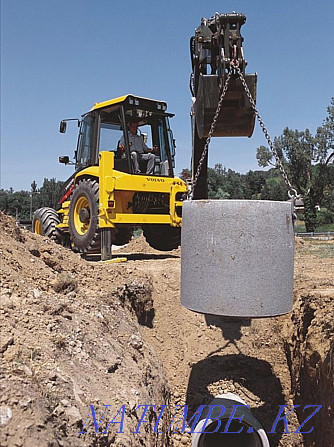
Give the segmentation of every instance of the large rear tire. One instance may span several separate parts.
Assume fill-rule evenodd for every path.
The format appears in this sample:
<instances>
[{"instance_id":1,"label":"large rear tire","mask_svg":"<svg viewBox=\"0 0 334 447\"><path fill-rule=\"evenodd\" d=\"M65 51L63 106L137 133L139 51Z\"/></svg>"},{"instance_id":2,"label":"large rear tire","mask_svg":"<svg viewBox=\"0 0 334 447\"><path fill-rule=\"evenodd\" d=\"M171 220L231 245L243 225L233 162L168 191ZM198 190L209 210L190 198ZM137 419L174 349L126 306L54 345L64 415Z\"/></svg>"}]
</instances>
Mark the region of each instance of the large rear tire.
<instances>
[{"instance_id":1,"label":"large rear tire","mask_svg":"<svg viewBox=\"0 0 334 447\"><path fill-rule=\"evenodd\" d=\"M169 251L175 249L179 247L181 243L181 227L173 227L167 224L144 224L143 227L143 233L148 243L151 247L161 251Z\"/></svg>"},{"instance_id":2,"label":"large rear tire","mask_svg":"<svg viewBox=\"0 0 334 447\"><path fill-rule=\"evenodd\" d=\"M49 237L53 240L60 243L62 239L61 232L56 226L60 223L60 219L58 213L52 208L47 207L43 207L38 209L34 212L32 224L32 231L37 234Z\"/></svg>"},{"instance_id":3,"label":"large rear tire","mask_svg":"<svg viewBox=\"0 0 334 447\"><path fill-rule=\"evenodd\" d=\"M93 247L98 238L99 201L99 185L97 181L92 179L82 179L77 185L72 194L69 209L69 230L71 241L74 247L81 252L84 253Z\"/></svg>"}]
</instances>

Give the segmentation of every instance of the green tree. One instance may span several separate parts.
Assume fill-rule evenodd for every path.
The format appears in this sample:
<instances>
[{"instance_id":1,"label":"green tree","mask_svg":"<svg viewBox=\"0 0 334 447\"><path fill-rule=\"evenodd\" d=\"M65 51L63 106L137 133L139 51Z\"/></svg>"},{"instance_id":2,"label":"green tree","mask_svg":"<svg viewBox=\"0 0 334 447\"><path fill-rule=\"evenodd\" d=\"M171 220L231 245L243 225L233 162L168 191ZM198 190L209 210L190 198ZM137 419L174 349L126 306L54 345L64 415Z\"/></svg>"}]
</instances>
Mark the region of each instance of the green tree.
<instances>
[{"instance_id":1,"label":"green tree","mask_svg":"<svg viewBox=\"0 0 334 447\"><path fill-rule=\"evenodd\" d=\"M250 199L259 199L261 191L267 179L270 174L270 171L255 171L249 170L243 177L243 182L244 198L249 200Z\"/></svg>"},{"instance_id":2,"label":"green tree","mask_svg":"<svg viewBox=\"0 0 334 447\"><path fill-rule=\"evenodd\" d=\"M14 217L17 217L22 220L29 220L33 211L43 206L50 207L54 207L59 196L64 183L53 178L49 180L45 178L42 186L39 190L37 184L34 180L31 184L31 191L25 191L23 190L15 192L12 187L8 190L0 189L0 210Z\"/></svg>"},{"instance_id":3,"label":"green tree","mask_svg":"<svg viewBox=\"0 0 334 447\"><path fill-rule=\"evenodd\" d=\"M5 190L1 189L0 194L0 210L14 217L18 217L20 219L29 219L30 200L30 196L28 191L23 191L14 192L11 187L10 190Z\"/></svg>"},{"instance_id":4,"label":"green tree","mask_svg":"<svg viewBox=\"0 0 334 447\"><path fill-rule=\"evenodd\" d=\"M180 174L180 177L182 180L187 181L191 180L191 172L188 168L184 168L184 170L183 168Z\"/></svg>"},{"instance_id":5,"label":"green tree","mask_svg":"<svg viewBox=\"0 0 334 447\"><path fill-rule=\"evenodd\" d=\"M224 199L230 197L228 191L227 192L228 187L227 182L227 173L226 168L220 164L216 164L214 168L208 168L208 194L209 198L216 199Z\"/></svg>"},{"instance_id":6,"label":"green tree","mask_svg":"<svg viewBox=\"0 0 334 447\"><path fill-rule=\"evenodd\" d=\"M283 179L279 177L270 177L272 178L267 178L261 190L260 197L260 199L265 200L271 200L278 201L287 200L287 197L288 199L286 188Z\"/></svg>"},{"instance_id":7,"label":"green tree","mask_svg":"<svg viewBox=\"0 0 334 447\"><path fill-rule=\"evenodd\" d=\"M330 107L329 105L327 109L328 115L321 126L317 128L316 139L316 143L318 150L319 154L319 158L324 164L329 165L329 163L334 161L334 97L332 97Z\"/></svg>"},{"instance_id":8,"label":"green tree","mask_svg":"<svg viewBox=\"0 0 334 447\"><path fill-rule=\"evenodd\" d=\"M1 189L0 192L0 210L6 213L7 214L9 214L8 209L9 211L9 191L7 191L3 189Z\"/></svg>"},{"instance_id":9,"label":"green tree","mask_svg":"<svg viewBox=\"0 0 334 447\"><path fill-rule=\"evenodd\" d=\"M39 189L38 194L36 201L38 205L36 209L42 206L54 208L59 197L63 183L62 181L58 181L54 178L48 179L44 177L43 186Z\"/></svg>"},{"instance_id":10,"label":"green tree","mask_svg":"<svg viewBox=\"0 0 334 447\"><path fill-rule=\"evenodd\" d=\"M250 171L246 174L241 174L230 169L228 171L222 164L218 163L214 168L208 168L208 182L209 198L216 199L260 199L261 192L267 178L273 176L271 172L276 170L262 171Z\"/></svg>"},{"instance_id":11,"label":"green tree","mask_svg":"<svg viewBox=\"0 0 334 447\"><path fill-rule=\"evenodd\" d=\"M334 213L334 164L332 163L328 165L328 170L327 175L328 173L328 183L325 189L324 188L324 193L323 206L327 209Z\"/></svg>"},{"instance_id":12,"label":"green tree","mask_svg":"<svg viewBox=\"0 0 334 447\"><path fill-rule=\"evenodd\" d=\"M314 138L308 129L304 131L293 130L285 128L282 135L274 139L274 146L281 159L283 165L294 188L304 197L305 207L305 213L304 218L307 231L314 231L316 226L317 220L316 207L323 204L326 188L334 188L331 184L329 163L334 157L333 143L334 141L334 98L332 98L331 106L328 107L328 116L317 130L317 134ZM257 155L259 166L267 166L273 163L274 158L272 152L267 148L262 146L257 149Z\"/></svg>"}]
</instances>

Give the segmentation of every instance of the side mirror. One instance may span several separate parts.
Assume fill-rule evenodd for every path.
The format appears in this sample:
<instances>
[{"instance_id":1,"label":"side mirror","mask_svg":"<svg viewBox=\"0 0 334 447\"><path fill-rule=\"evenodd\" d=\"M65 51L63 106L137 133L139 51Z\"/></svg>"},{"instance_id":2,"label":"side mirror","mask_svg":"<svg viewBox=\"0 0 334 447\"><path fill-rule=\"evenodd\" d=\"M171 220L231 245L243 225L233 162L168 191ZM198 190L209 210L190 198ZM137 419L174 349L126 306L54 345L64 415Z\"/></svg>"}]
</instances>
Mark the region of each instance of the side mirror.
<instances>
[{"instance_id":1,"label":"side mirror","mask_svg":"<svg viewBox=\"0 0 334 447\"><path fill-rule=\"evenodd\" d=\"M65 121L61 121L60 123L60 127L59 129L60 133L65 133L66 131L67 123Z\"/></svg>"},{"instance_id":2,"label":"side mirror","mask_svg":"<svg viewBox=\"0 0 334 447\"><path fill-rule=\"evenodd\" d=\"M69 161L69 156L60 156L59 158L59 162L65 164L69 164L70 160Z\"/></svg>"}]
</instances>

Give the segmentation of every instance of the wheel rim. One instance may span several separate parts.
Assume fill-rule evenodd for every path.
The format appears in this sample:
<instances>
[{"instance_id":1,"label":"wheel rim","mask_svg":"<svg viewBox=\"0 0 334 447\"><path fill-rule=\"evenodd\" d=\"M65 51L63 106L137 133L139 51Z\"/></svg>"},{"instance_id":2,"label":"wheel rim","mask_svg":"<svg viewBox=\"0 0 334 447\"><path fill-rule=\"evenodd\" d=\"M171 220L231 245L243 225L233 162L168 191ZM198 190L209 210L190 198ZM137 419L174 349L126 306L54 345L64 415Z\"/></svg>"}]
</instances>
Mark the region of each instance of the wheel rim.
<instances>
[{"instance_id":1,"label":"wheel rim","mask_svg":"<svg viewBox=\"0 0 334 447\"><path fill-rule=\"evenodd\" d=\"M40 221L38 220L36 220L34 224L34 233L41 235L42 235L42 226Z\"/></svg>"},{"instance_id":2,"label":"wheel rim","mask_svg":"<svg viewBox=\"0 0 334 447\"><path fill-rule=\"evenodd\" d=\"M80 197L79 197L75 204L74 211L74 217L73 215L74 225L76 230L78 234L82 235L86 234L89 228L91 220L89 219L88 223L83 223L80 219L79 215L81 210L85 208L89 210L90 210L89 202L87 198L88 197L82 196Z\"/></svg>"}]
</instances>

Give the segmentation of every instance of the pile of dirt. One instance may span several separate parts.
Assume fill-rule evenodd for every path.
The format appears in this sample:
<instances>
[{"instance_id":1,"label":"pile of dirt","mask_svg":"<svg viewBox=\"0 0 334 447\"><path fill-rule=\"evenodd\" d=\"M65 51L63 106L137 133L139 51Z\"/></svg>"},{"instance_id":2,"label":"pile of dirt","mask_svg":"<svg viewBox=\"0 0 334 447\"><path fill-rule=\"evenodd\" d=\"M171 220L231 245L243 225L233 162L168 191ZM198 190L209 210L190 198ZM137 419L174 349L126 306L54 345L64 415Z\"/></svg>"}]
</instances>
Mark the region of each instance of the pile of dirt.
<instances>
[{"instance_id":1,"label":"pile of dirt","mask_svg":"<svg viewBox=\"0 0 334 447\"><path fill-rule=\"evenodd\" d=\"M146 254L161 254L161 251L155 249L149 246L143 234L142 233L139 237L135 237L125 246L119 249L115 250L115 253L118 254L122 253L125 254L129 253L133 254L137 253ZM171 251L167 253L169 253L173 255L180 255L181 251L180 247Z\"/></svg>"},{"instance_id":2,"label":"pile of dirt","mask_svg":"<svg viewBox=\"0 0 334 447\"><path fill-rule=\"evenodd\" d=\"M158 357L152 348L141 335L138 320L144 325L153 307L150 275L137 276L132 270L116 265L84 262L79 256L47 239L16 227L13 219L1 214L0 219L2 270L2 280L0 310L2 321L0 352L2 357L0 412L1 435L0 446L105 446L110 445L125 446L159 446L169 444L166 435L153 432L155 414L148 412L146 418L152 423L133 436L142 412L135 407L155 401L164 404L169 402L169 388ZM130 300L145 297L145 305L138 309L132 307ZM95 411L97 424L102 420L99 432L96 436L92 415L92 407ZM159 425L159 432L166 431L167 419L163 418ZM120 422L124 422L123 431L120 423L107 424L112 420Z\"/></svg>"},{"instance_id":3,"label":"pile of dirt","mask_svg":"<svg viewBox=\"0 0 334 447\"><path fill-rule=\"evenodd\" d=\"M304 420L306 416L303 410L306 405L317 404L322 406L321 410L313 417L314 430L305 437L305 446L328 446L333 445L334 435L334 410L333 406L334 398L334 279L333 275L334 263L334 246L333 242L311 243L304 242L304 248L298 251L296 257L297 271L295 276L296 286L296 299L292 315L286 322L285 326L286 348L292 379L292 388L295 403L301 406L297 411L300 419Z\"/></svg>"}]
</instances>

